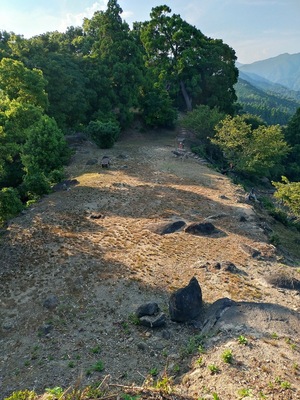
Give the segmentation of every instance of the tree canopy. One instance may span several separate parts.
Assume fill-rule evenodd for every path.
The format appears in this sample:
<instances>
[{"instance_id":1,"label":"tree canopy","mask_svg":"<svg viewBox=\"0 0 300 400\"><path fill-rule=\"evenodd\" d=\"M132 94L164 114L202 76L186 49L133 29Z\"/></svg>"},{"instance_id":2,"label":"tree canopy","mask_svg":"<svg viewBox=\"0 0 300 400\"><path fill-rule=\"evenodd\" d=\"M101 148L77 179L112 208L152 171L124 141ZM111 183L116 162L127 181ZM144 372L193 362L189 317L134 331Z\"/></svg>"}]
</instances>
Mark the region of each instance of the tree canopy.
<instances>
[{"instance_id":1,"label":"tree canopy","mask_svg":"<svg viewBox=\"0 0 300 400\"><path fill-rule=\"evenodd\" d=\"M189 111L198 104L208 105L212 108L218 106L221 110L229 113L233 112L233 104L236 98L233 86L237 81L238 71L234 64L236 59L234 50L220 40L209 39L200 30L186 22L178 15L174 14L170 16L171 10L168 6L164 5L152 9L150 16L151 20L142 24L140 31L141 40L146 52L147 67L153 69L157 79L169 92L172 99L176 100L177 107L182 107L184 99L185 108Z\"/></svg>"},{"instance_id":2,"label":"tree canopy","mask_svg":"<svg viewBox=\"0 0 300 400\"><path fill-rule=\"evenodd\" d=\"M216 145L220 146L226 159L234 165L235 170L260 177L265 176L272 176L272 172L277 174L281 172L275 169L281 167L283 156L287 155L290 149L284 138L282 131L279 125L268 126L260 125L254 130L251 125L245 121L245 117L241 116L232 117L228 116L220 122L216 128L216 134L212 141Z\"/></svg>"}]
</instances>

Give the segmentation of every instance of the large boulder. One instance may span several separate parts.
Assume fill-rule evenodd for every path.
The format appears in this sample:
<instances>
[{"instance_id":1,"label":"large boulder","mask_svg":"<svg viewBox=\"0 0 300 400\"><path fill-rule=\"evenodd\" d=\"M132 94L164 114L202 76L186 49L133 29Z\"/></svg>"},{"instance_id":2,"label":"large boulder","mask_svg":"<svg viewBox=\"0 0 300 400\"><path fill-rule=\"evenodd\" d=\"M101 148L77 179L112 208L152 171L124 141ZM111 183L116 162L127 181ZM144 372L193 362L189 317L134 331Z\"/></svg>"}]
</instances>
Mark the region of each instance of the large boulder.
<instances>
[{"instance_id":1,"label":"large boulder","mask_svg":"<svg viewBox=\"0 0 300 400\"><path fill-rule=\"evenodd\" d=\"M201 289L196 277L193 277L187 286L178 290L172 294L169 300L169 311L171 320L178 322L186 322L191 321L198 317L201 313L202 301L202 294Z\"/></svg>"}]
</instances>

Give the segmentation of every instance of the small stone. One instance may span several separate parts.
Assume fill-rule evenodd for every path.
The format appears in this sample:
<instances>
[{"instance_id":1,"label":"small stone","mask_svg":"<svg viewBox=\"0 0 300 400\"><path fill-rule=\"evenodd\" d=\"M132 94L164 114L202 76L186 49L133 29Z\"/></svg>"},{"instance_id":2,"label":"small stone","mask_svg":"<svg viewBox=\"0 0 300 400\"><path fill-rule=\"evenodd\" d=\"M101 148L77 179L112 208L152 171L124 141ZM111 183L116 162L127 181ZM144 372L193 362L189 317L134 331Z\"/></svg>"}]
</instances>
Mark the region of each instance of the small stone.
<instances>
[{"instance_id":1,"label":"small stone","mask_svg":"<svg viewBox=\"0 0 300 400\"><path fill-rule=\"evenodd\" d=\"M169 340L171 338L171 334L169 330L163 330L162 333L162 338L166 340Z\"/></svg>"},{"instance_id":2,"label":"small stone","mask_svg":"<svg viewBox=\"0 0 300 400\"><path fill-rule=\"evenodd\" d=\"M44 325L39 327L38 332L40 336L46 336L52 331L53 327L51 324L44 324Z\"/></svg>"},{"instance_id":3,"label":"small stone","mask_svg":"<svg viewBox=\"0 0 300 400\"><path fill-rule=\"evenodd\" d=\"M48 309L51 310L55 309L59 303L58 299L55 295L51 295L44 301L43 306Z\"/></svg>"},{"instance_id":4,"label":"small stone","mask_svg":"<svg viewBox=\"0 0 300 400\"><path fill-rule=\"evenodd\" d=\"M164 313L160 313L160 314L152 316L147 315L140 318L140 321L141 325L152 328L156 328L164 326L166 323L166 316Z\"/></svg>"},{"instance_id":5,"label":"small stone","mask_svg":"<svg viewBox=\"0 0 300 400\"><path fill-rule=\"evenodd\" d=\"M146 343L140 342L137 344L137 348L140 350L145 351L146 349L146 345L144 344Z\"/></svg>"},{"instance_id":6,"label":"small stone","mask_svg":"<svg viewBox=\"0 0 300 400\"><path fill-rule=\"evenodd\" d=\"M158 304L154 302L149 302L151 303L142 304L144 305L139 306L135 313L138 318L140 318L144 316L151 316L157 314L160 310Z\"/></svg>"}]
</instances>

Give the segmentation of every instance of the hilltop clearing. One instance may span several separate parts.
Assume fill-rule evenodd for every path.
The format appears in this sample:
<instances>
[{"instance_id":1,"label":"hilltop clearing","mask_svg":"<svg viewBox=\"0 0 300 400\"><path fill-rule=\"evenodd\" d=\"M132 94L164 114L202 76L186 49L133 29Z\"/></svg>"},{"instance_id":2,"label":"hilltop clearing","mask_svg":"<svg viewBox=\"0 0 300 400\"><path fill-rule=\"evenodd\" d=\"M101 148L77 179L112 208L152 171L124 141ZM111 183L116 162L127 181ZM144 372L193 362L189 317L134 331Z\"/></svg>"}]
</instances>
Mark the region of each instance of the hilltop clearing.
<instances>
[{"instance_id":1,"label":"hilltop clearing","mask_svg":"<svg viewBox=\"0 0 300 400\"><path fill-rule=\"evenodd\" d=\"M232 184L230 180L192 157L182 159L174 157L175 132L167 132L160 136L135 134L120 140L112 149L104 151L87 141L78 146L67 171L69 185L44 198L10 223L0 243L0 303L0 391L2 400L14 391L28 388L42 394L45 388L61 387L66 388L79 382L82 386L103 381L126 386L139 386L165 378L178 396L211 399L216 392L221 400L248 398L300 399L299 286L300 275L296 260L284 258L268 240L265 220L258 209L245 201L245 194L241 187ZM202 332L204 320L194 324L181 324L171 321L168 315L168 301L171 293L187 285L194 275L200 283L205 310L212 310ZM155 329L136 324L135 309L146 302L156 302L167 317L166 326ZM183 227L205 221L211 222L220 234L212 235L195 235L187 233ZM223 297L236 302L214 311L209 306ZM162 234L165 228L180 220L186 224L173 233ZM111 165L107 168L100 168L104 154L110 157Z\"/></svg>"}]
</instances>

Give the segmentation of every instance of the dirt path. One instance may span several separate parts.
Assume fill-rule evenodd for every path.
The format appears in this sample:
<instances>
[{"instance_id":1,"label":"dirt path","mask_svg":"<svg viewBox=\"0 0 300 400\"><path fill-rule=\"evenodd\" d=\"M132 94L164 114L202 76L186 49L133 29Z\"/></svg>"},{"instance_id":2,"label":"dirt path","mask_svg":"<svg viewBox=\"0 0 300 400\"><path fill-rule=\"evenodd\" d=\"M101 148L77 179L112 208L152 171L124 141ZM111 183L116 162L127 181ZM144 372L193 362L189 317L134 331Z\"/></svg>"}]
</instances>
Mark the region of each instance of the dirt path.
<instances>
[{"instance_id":1,"label":"dirt path","mask_svg":"<svg viewBox=\"0 0 300 400\"><path fill-rule=\"evenodd\" d=\"M144 137L140 135L119 141L113 149L104 152L88 142L78 148L67 171L69 179L77 179L79 184L49 195L10 223L8 231L1 239L0 293L0 391L2 399L14 390L28 388L41 393L47 387L68 387L79 379L82 385L100 381L108 374L112 382L142 385L153 374L167 371L183 394L210 399L215 391L224 400L243 398L236 392L243 388L259 397L259 390L273 399L299 399L299 337L288 338L280 332L263 340L252 332L249 338L250 346L239 346L231 331L210 338L202 363L195 364L192 358L196 349L189 351L192 336L199 335L199 329L167 321L166 328L154 330L135 325L134 312L139 305L149 301L156 301L164 312L168 313L168 299L171 292L186 285L192 277L196 276L202 288L203 300L207 305L225 296L234 300L274 303L300 312L300 292L278 289L266 283L265 278L269 274L288 267L280 264L275 249L271 246L251 205L244 203L244 192L224 177L191 157L182 161L173 157L174 134L170 133L159 137ZM172 221L199 222L205 219L211 221L224 235L214 238L189 235L183 231L163 236L158 234L159 227ZM223 366L218 374L212 374L207 365L220 363L220 353L230 345L239 363ZM244 274L230 274L213 266L226 261L233 263ZM109 169L100 169L101 157L108 154L113 162ZM259 258L253 258L253 251L259 251ZM291 388L284 386L283 382L290 382Z\"/></svg>"}]
</instances>

